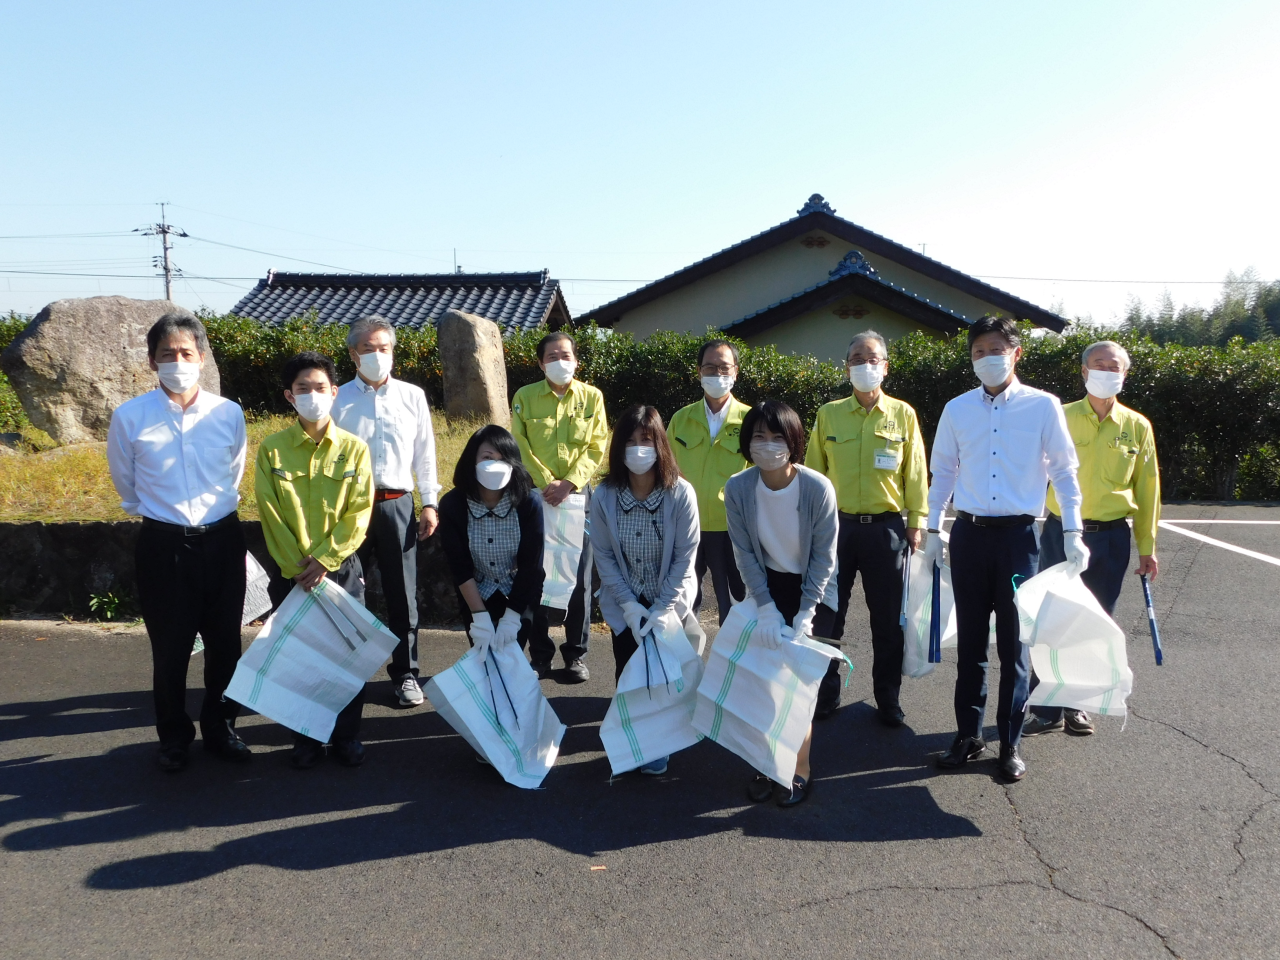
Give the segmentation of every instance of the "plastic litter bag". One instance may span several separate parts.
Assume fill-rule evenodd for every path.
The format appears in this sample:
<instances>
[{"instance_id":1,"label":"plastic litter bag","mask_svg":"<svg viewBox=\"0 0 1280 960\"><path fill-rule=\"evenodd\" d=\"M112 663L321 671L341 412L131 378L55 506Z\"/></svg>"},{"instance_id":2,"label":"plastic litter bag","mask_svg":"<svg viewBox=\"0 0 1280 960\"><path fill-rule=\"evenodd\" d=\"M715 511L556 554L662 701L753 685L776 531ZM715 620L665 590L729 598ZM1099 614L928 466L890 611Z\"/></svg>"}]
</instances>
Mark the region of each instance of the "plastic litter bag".
<instances>
[{"instance_id":1,"label":"plastic litter bag","mask_svg":"<svg viewBox=\"0 0 1280 960\"><path fill-rule=\"evenodd\" d=\"M242 656L226 692L226 696L296 732L323 742L329 740L337 715L381 667L399 640L367 610L335 583L325 578L309 593L296 585Z\"/></svg>"},{"instance_id":2,"label":"plastic litter bag","mask_svg":"<svg viewBox=\"0 0 1280 960\"><path fill-rule=\"evenodd\" d=\"M510 641L498 649L491 648L482 662L473 647L449 669L433 676L423 689L435 709L509 784L526 789L537 789L556 761L565 729L541 690L538 679L518 644Z\"/></svg>"},{"instance_id":3,"label":"plastic litter bag","mask_svg":"<svg viewBox=\"0 0 1280 960\"><path fill-rule=\"evenodd\" d=\"M600 729L600 735L615 776L693 745L701 738L692 725L697 689L703 673L703 663L678 621L673 617L646 637L626 664L618 681L618 688Z\"/></svg>"},{"instance_id":4,"label":"plastic litter bag","mask_svg":"<svg viewBox=\"0 0 1280 960\"><path fill-rule=\"evenodd\" d=\"M546 606L567 611L570 597L577 583L577 576L586 526L586 495L578 493L567 496L558 506L552 506L543 501L545 538L544 557L545 579L541 603Z\"/></svg>"},{"instance_id":5,"label":"plastic litter bag","mask_svg":"<svg viewBox=\"0 0 1280 960\"><path fill-rule=\"evenodd\" d=\"M905 602L906 620L903 628L905 644L902 671L903 675L916 678L926 676L933 671L936 664L929 662L930 631L932 615L933 584L932 565L926 561L922 551L912 551L908 560L909 572ZM941 648L954 647L957 643L957 630L950 567L943 564L940 575L940 621L942 625Z\"/></svg>"},{"instance_id":6,"label":"plastic litter bag","mask_svg":"<svg viewBox=\"0 0 1280 960\"><path fill-rule=\"evenodd\" d=\"M272 604L268 591L269 576L250 552L246 551L246 591L242 614L241 624L246 625L271 611ZM192 651L192 656L204 650L203 638L198 632Z\"/></svg>"},{"instance_id":7,"label":"plastic litter bag","mask_svg":"<svg viewBox=\"0 0 1280 960\"><path fill-rule=\"evenodd\" d=\"M798 751L808 732L814 714L819 686L831 660L842 657L837 648L806 638L783 642L777 650L771 650L752 638L757 620L757 604L749 597L733 607L715 639L697 693L693 728L746 760L752 767L779 783L790 785L794 776Z\"/></svg>"},{"instance_id":8,"label":"plastic litter bag","mask_svg":"<svg viewBox=\"0 0 1280 960\"><path fill-rule=\"evenodd\" d=\"M1133 676L1128 664L1123 630L1104 611L1079 576L1067 576L1065 561L1045 570L1018 586L1015 596L1022 641L1029 647L1030 659L1040 682L1030 696L1030 705L1072 708L1109 716L1125 716L1127 696L1132 692Z\"/></svg>"}]
</instances>

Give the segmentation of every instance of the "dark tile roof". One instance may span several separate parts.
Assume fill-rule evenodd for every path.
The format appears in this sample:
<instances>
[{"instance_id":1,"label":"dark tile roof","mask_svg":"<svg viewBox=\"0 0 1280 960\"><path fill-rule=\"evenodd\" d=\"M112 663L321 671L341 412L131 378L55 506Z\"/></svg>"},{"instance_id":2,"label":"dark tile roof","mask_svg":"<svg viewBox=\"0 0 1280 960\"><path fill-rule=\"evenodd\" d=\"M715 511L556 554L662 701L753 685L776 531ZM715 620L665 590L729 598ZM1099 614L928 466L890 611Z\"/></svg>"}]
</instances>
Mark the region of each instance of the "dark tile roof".
<instances>
[{"instance_id":1,"label":"dark tile roof","mask_svg":"<svg viewBox=\"0 0 1280 960\"><path fill-rule=\"evenodd\" d=\"M314 309L322 323L348 323L374 312L398 326L419 327L426 323L435 324L449 308L481 315L499 324L507 332L546 325L556 329L571 320L559 283L545 271L522 273L403 275L311 274L271 272L232 309L235 314L275 326Z\"/></svg>"},{"instance_id":2,"label":"dark tile roof","mask_svg":"<svg viewBox=\"0 0 1280 960\"><path fill-rule=\"evenodd\" d=\"M814 230L822 230L855 245L865 251L886 258L992 305L1010 315L1059 332L1068 324L1064 318L835 215L835 210L816 193L791 219L583 314L578 321L594 321L602 326L611 326L628 311L794 238L799 238Z\"/></svg>"}]
</instances>

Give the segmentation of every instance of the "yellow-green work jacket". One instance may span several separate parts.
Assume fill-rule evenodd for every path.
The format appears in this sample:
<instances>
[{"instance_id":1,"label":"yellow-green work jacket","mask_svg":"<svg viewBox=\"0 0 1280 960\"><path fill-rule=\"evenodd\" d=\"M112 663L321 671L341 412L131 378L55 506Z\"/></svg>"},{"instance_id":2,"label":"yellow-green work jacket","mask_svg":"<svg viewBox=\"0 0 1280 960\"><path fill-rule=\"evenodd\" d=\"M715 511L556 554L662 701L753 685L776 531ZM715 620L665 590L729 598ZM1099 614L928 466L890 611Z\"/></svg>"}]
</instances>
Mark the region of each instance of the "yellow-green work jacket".
<instances>
[{"instance_id":1,"label":"yellow-green work jacket","mask_svg":"<svg viewBox=\"0 0 1280 960\"><path fill-rule=\"evenodd\" d=\"M522 459L539 490L555 480L568 480L579 490L583 489L595 475L604 459L609 434L603 396L599 389L575 379L570 382L563 397L557 397L546 379L517 389L512 401L512 432L520 449Z\"/></svg>"},{"instance_id":2,"label":"yellow-green work jacket","mask_svg":"<svg viewBox=\"0 0 1280 960\"><path fill-rule=\"evenodd\" d=\"M681 474L695 489L702 532L727 532L727 520L724 499L724 484L730 477L746 468L747 464L741 449L741 424L750 406L729 395L725 419L715 438L711 437L706 415L705 398L678 410L671 418L667 427L668 437Z\"/></svg>"}]
</instances>

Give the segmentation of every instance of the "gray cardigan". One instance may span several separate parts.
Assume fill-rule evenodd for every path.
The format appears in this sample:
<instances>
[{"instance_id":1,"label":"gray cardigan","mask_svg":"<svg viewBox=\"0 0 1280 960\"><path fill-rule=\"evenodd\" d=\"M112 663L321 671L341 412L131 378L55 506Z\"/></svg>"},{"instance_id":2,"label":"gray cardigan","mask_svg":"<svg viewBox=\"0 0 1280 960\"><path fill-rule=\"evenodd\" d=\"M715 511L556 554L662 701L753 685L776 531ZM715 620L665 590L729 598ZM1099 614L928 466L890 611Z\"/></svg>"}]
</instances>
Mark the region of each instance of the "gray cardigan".
<instances>
[{"instance_id":1,"label":"gray cardigan","mask_svg":"<svg viewBox=\"0 0 1280 960\"><path fill-rule=\"evenodd\" d=\"M663 500L663 552L659 573L662 584L660 596L648 599L654 604L673 609L682 622L690 611L697 587L694 569L700 527L696 496L692 485L682 478L677 478L676 486L666 491ZM591 534L595 565L600 575L602 588L599 594L601 613L616 635L628 629L622 611L622 603L637 600L629 586L618 533L617 489L603 484L595 489L592 500Z\"/></svg>"},{"instance_id":2,"label":"gray cardigan","mask_svg":"<svg viewBox=\"0 0 1280 960\"><path fill-rule=\"evenodd\" d=\"M797 463L798 476L794 482L800 484L798 509L801 551L808 559L802 587L802 603L795 621L810 620L819 604L824 604L833 610L837 609L837 555L838 523L836 494L833 485L823 474ZM759 605L773 601L767 587L764 551L759 541L757 515L757 485L760 481L760 469L754 466L731 477L726 483L724 492L729 532L737 565L749 593Z\"/></svg>"}]
</instances>

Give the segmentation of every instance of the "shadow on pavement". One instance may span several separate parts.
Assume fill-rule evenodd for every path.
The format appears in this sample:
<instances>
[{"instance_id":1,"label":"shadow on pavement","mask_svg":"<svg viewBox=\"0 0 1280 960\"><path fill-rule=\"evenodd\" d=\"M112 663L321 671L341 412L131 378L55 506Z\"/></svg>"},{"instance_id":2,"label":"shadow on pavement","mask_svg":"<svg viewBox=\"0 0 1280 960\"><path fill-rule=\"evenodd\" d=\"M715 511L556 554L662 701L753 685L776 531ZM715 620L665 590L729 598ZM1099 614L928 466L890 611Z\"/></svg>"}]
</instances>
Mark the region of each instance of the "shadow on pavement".
<instances>
[{"instance_id":1,"label":"shadow on pavement","mask_svg":"<svg viewBox=\"0 0 1280 960\"><path fill-rule=\"evenodd\" d=\"M193 745L191 766L179 776L162 774L154 767L154 744L134 744L99 756L53 759L36 756L0 766L0 825L33 820L47 821L7 834L2 846L16 852L131 841L198 828L227 828L240 834L208 850L181 850L122 860L94 870L85 883L95 889L135 889L191 882L252 863L294 870L312 870L511 840L534 839L586 857L618 849L732 832L759 837L831 843L854 843L979 836L971 820L940 810L924 782L934 775L929 754L949 746L950 736L916 736L910 729L888 730L876 726L866 704L850 704L815 732L815 787L811 800L791 811L747 802L744 789L752 773L744 762L707 740L673 757L668 776L627 774L611 781L596 729L609 704L604 697L567 696L550 699L568 729L559 762L539 791L521 791L502 782L434 712L425 710L366 718L362 733L369 747L369 762L354 771L329 762L305 773L288 767L286 750L260 754L244 767L224 764ZM289 732L270 723L244 726L241 733L253 747L284 746ZM147 693L98 698L145 721ZM66 716L71 700L37 705L42 718ZM108 714L80 714L85 723ZM13 715L16 707L0 707L0 714Z\"/></svg>"}]
</instances>

